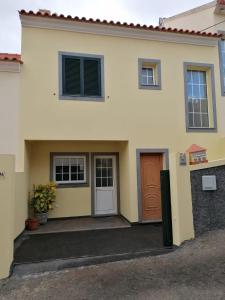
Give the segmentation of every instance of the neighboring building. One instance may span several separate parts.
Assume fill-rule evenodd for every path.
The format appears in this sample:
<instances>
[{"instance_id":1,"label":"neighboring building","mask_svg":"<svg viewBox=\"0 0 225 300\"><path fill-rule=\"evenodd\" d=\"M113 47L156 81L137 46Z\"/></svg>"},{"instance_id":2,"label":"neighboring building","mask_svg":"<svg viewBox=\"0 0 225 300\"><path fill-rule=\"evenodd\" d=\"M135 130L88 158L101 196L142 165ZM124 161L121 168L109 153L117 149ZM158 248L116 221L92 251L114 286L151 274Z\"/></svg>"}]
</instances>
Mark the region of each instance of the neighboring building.
<instances>
[{"instance_id":1,"label":"neighboring building","mask_svg":"<svg viewBox=\"0 0 225 300\"><path fill-rule=\"evenodd\" d=\"M221 81L221 90L222 96L225 96L225 39L225 0L217 0L184 12L173 16L168 18L160 18L159 22L161 27L172 28L184 29L193 30L200 32L209 32L221 34L221 39L219 42L219 49ZM225 130L225 119L224 117L225 111L222 111L222 125Z\"/></svg>"},{"instance_id":2,"label":"neighboring building","mask_svg":"<svg viewBox=\"0 0 225 300\"><path fill-rule=\"evenodd\" d=\"M221 115L225 110L225 104L220 91L220 70L218 50L220 35L216 34L174 30L135 25L60 16L43 11L37 13L21 11L20 15L22 26L22 59L19 121L18 150L16 154L16 174L15 197L12 201L16 202L14 238L23 231L27 211L26 202L34 184L43 183L53 180L58 184L57 193L57 206L50 215L51 218L88 216L123 215L130 223L162 222L161 203L160 170L170 170L172 218L174 244L180 245L183 241L194 237L194 233L190 181L190 169L185 163L184 153L191 144L198 144L207 149L207 157L209 161L225 158L225 146L223 121ZM182 157L182 162L177 158Z\"/></svg>"},{"instance_id":3,"label":"neighboring building","mask_svg":"<svg viewBox=\"0 0 225 300\"><path fill-rule=\"evenodd\" d=\"M225 23L224 19L225 13L225 1L221 0L216 0L218 1L213 1L203 5L184 12L167 18L160 18L160 25L169 28L169 27L173 28L193 30L198 31L205 32L218 33L218 31L225 30Z\"/></svg>"},{"instance_id":4,"label":"neighboring building","mask_svg":"<svg viewBox=\"0 0 225 300\"><path fill-rule=\"evenodd\" d=\"M22 62L20 55L16 54L0 53L0 278L6 277L9 273L10 266L13 258L13 239L22 231L19 227L19 231L16 235L15 225L14 221L18 211L21 218L23 223L27 215L27 213L22 205L23 200L19 197L20 201L15 204L15 183L18 188L19 182L15 180L15 158L18 152L19 123L20 99L20 74ZM27 202L27 191L25 195ZM19 188L17 190L19 193ZM22 214L20 214L22 209Z\"/></svg>"},{"instance_id":5,"label":"neighboring building","mask_svg":"<svg viewBox=\"0 0 225 300\"><path fill-rule=\"evenodd\" d=\"M21 60L20 55L16 54L0 53L0 108L1 106L0 115L0 154L11 154L16 155L18 151L17 147L18 139L19 111L19 106L20 84L20 73L22 61Z\"/></svg>"}]
</instances>

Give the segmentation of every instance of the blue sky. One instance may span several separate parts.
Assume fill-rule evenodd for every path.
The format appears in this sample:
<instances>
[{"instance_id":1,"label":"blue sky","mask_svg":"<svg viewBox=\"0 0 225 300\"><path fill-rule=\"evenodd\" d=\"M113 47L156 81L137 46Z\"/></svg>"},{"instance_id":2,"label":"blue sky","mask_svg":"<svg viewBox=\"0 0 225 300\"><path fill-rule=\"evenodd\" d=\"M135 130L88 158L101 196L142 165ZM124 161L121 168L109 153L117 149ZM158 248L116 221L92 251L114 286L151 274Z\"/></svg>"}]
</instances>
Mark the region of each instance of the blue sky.
<instances>
[{"instance_id":1,"label":"blue sky","mask_svg":"<svg viewBox=\"0 0 225 300\"><path fill-rule=\"evenodd\" d=\"M36 11L40 8L45 8L57 13L69 14L73 16L88 17L118 21L157 25L159 17L167 17L209 2L210 1L198 0L190 0L186 1L182 0L172 0L168 1L164 0L0 0L0 52L10 52L8 53L20 52L20 44L21 34L20 23L18 15L18 10L23 9Z\"/></svg>"}]
</instances>

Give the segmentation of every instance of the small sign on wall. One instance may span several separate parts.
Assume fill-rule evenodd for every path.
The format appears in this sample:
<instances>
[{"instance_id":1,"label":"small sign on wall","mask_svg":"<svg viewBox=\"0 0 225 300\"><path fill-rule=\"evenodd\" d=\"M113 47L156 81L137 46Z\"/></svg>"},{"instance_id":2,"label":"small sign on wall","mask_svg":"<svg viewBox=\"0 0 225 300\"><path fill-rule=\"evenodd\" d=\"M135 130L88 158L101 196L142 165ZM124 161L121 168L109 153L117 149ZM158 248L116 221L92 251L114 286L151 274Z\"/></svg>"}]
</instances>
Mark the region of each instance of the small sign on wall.
<instances>
[{"instance_id":1,"label":"small sign on wall","mask_svg":"<svg viewBox=\"0 0 225 300\"><path fill-rule=\"evenodd\" d=\"M4 171L0 171L0 178L6 177L5 176L5 172Z\"/></svg>"},{"instance_id":2,"label":"small sign on wall","mask_svg":"<svg viewBox=\"0 0 225 300\"><path fill-rule=\"evenodd\" d=\"M189 164L192 165L206 163L208 162L207 157L207 149L202 147L195 144L192 144L187 150L186 152L189 154Z\"/></svg>"},{"instance_id":3,"label":"small sign on wall","mask_svg":"<svg viewBox=\"0 0 225 300\"><path fill-rule=\"evenodd\" d=\"M187 165L187 161L186 154L184 153L180 153L179 156L179 164L182 166L186 166Z\"/></svg>"}]
</instances>

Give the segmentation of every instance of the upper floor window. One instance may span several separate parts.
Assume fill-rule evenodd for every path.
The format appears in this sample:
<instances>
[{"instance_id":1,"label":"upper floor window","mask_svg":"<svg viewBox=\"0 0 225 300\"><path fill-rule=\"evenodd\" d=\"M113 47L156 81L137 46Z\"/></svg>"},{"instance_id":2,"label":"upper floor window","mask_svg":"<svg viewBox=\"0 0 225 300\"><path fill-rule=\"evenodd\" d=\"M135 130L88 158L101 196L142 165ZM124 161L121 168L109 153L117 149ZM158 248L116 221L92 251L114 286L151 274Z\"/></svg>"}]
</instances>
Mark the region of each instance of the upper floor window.
<instances>
[{"instance_id":1,"label":"upper floor window","mask_svg":"<svg viewBox=\"0 0 225 300\"><path fill-rule=\"evenodd\" d=\"M225 40L221 40L219 43L220 59L220 65L221 81L221 89L222 95L225 95Z\"/></svg>"},{"instance_id":2,"label":"upper floor window","mask_svg":"<svg viewBox=\"0 0 225 300\"><path fill-rule=\"evenodd\" d=\"M161 64L160 60L152 59L139 59L139 88L142 89L154 89L158 90L161 89Z\"/></svg>"},{"instance_id":3,"label":"upper floor window","mask_svg":"<svg viewBox=\"0 0 225 300\"><path fill-rule=\"evenodd\" d=\"M60 95L62 99L76 99L78 98L82 100L102 100L103 96L103 57L99 56L95 56L85 55L85 56L73 54L67 54L62 53L60 56Z\"/></svg>"},{"instance_id":4,"label":"upper floor window","mask_svg":"<svg viewBox=\"0 0 225 300\"><path fill-rule=\"evenodd\" d=\"M208 130L216 130L216 115L215 92L213 66L204 64L185 64L185 73L186 107L186 115L187 129L188 131L197 130L201 131Z\"/></svg>"},{"instance_id":5,"label":"upper floor window","mask_svg":"<svg viewBox=\"0 0 225 300\"><path fill-rule=\"evenodd\" d=\"M153 67L151 67L143 66L141 72L141 85L146 86L150 86L154 85L154 72Z\"/></svg>"},{"instance_id":6,"label":"upper floor window","mask_svg":"<svg viewBox=\"0 0 225 300\"><path fill-rule=\"evenodd\" d=\"M209 128L209 118L208 101L207 88L206 75L206 71L188 70L187 73L188 83L187 81L188 87L188 105L189 127L191 128Z\"/></svg>"}]
</instances>

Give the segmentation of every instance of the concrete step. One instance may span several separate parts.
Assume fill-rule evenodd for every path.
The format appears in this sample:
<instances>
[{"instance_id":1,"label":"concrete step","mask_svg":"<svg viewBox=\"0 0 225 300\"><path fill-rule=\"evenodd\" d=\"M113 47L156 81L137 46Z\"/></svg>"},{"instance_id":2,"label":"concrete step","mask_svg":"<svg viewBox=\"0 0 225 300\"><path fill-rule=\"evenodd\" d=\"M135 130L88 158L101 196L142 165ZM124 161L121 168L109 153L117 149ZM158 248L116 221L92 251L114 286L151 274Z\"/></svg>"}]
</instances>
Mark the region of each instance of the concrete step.
<instances>
[{"instance_id":1,"label":"concrete step","mask_svg":"<svg viewBox=\"0 0 225 300\"><path fill-rule=\"evenodd\" d=\"M77 258L59 259L51 260L47 261L43 261L32 263L25 263L21 264L17 263L13 264L12 272L12 276L22 276L42 273L47 272L57 271L70 268L86 266L95 265L104 263L124 260L128 260L136 258L161 255L167 254L174 251L178 247L167 247L169 248L151 249L147 250L138 252L134 252L118 254L101 256L90 256Z\"/></svg>"}]
</instances>

